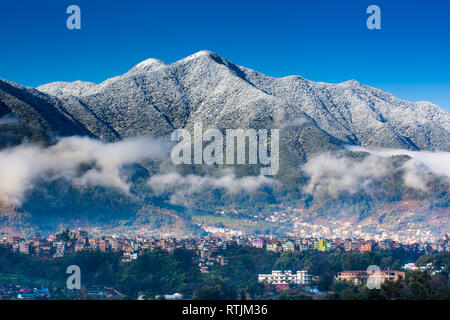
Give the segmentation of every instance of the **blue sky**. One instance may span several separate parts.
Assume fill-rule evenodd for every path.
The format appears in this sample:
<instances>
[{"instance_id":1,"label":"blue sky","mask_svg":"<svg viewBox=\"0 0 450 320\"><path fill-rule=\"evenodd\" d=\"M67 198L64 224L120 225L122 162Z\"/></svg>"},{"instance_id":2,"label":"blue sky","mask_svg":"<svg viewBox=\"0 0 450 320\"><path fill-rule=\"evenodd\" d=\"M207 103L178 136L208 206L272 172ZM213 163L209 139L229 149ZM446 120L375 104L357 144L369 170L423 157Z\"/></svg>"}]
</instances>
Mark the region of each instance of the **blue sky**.
<instances>
[{"instance_id":1,"label":"blue sky","mask_svg":"<svg viewBox=\"0 0 450 320\"><path fill-rule=\"evenodd\" d=\"M276 77L298 74L311 80L336 83L352 79L386 90L401 98L412 101L425 100L433 102L450 112L450 2L445 0L369 0L340 0L290 1L240 0L154 1L46 0L34 1L17 0L0 2L0 36L2 43L0 54L0 77L28 86L34 86L53 81L69 81L80 80L98 82L123 73L142 60L153 57L170 63L202 49L211 50L233 62ZM67 30L66 25L66 7L72 3L81 7L81 30ZM381 9L381 30L368 30L366 26L366 7L376 3Z\"/></svg>"}]
</instances>

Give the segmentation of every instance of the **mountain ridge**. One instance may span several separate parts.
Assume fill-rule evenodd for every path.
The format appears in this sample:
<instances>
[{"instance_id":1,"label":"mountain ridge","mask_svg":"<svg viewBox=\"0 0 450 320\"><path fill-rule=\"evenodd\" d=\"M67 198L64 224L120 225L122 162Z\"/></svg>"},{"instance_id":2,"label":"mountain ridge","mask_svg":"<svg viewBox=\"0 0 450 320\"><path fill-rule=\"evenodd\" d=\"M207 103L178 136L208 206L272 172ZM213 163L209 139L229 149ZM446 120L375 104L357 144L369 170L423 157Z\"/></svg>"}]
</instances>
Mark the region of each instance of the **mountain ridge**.
<instances>
[{"instance_id":1,"label":"mountain ridge","mask_svg":"<svg viewBox=\"0 0 450 320\"><path fill-rule=\"evenodd\" d=\"M428 205L448 210L448 181L435 176L425 175L424 189L414 190L402 185L403 171L413 183L421 182L406 164L413 158L407 155L397 155L375 160L371 158L370 149L400 149L414 151L439 151L450 152L450 118L448 112L431 103L405 101L381 90L351 80L336 84L311 81L296 75L280 78L270 77L258 72L235 64L210 51L202 51L170 64L151 58L139 63L125 73L97 84L83 81L50 83L34 88L25 87L0 79L0 119L7 119L0 123L0 149L27 143L55 144L63 136L86 136L112 143L136 136L168 137L177 128L193 129L195 123L202 123L203 129L214 128L221 130L237 128L280 129L280 171L275 178L282 185L248 194L234 194L191 188L186 193L192 205L177 203L186 209L217 210L224 204L234 207L247 206L248 214L256 214L262 205L267 206L278 201L294 203L315 212L356 212L363 217L370 211L381 210L381 204L404 199L434 200ZM175 186L175 194L182 183L197 181L207 187L216 182L217 176L209 177L210 171L199 168L176 168L166 162L138 163L133 170L139 171L131 189L134 197L129 197L112 188L89 186L79 187L60 181L41 182L40 190L32 190L23 208L33 213L32 218L47 224L55 217L62 220L61 212L69 212L79 219L96 217L121 219L140 212L148 219L153 213L139 211L150 203L159 207L173 199L171 193L155 194L145 179L158 174L163 181L166 173L181 172L174 176L182 182ZM321 183L329 178L348 184L348 189L338 198L311 195L308 190L327 190ZM236 169L236 175L227 175L226 179L238 179L245 175L254 174L254 170L245 167ZM347 145L357 145L367 151L348 151ZM95 162L81 165L81 170L93 169ZM371 185L381 186L375 192L366 192ZM388 174L375 172L381 166ZM427 211L426 204L420 206L420 210ZM42 202L43 196L51 200ZM183 175L191 177L183 181ZM189 213L183 216L189 221ZM431 186L425 193L426 185Z\"/></svg>"},{"instance_id":2,"label":"mountain ridge","mask_svg":"<svg viewBox=\"0 0 450 320\"><path fill-rule=\"evenodd\" d=\"M111 104L110 99L105 99L104 95L109 95L129 106L112 104L123 112L130 112L130 106L134 106L150 116L156 116L165 124L165 128L122 133L113 125L114 119L106 120L123 136L138 134L167 134L172 129L186 126L191 127L194 121L205 121L207 126L228 123L236 127L236 121L230 121L230 113L241 111L245 116L239 120L242 127L251 126L251 120L260 120L265 115L273 118L275 125L304 116L314 120L318 127L334 137L347 143L356 144L366 147L402 148L414 150L450 151L450 119L447 112L433 104L424 102L408 102L397 98L379 89L363 85L354 79L337 84L310 81L296 75L279 78L270 77L250 69L238 66L210 51L203 50L171 64L150 58L138 64L123 75L114 77L97 84L79 82L65 83L57 82L39 86L38 90L61 99L68 110L77 110L75 98L89 106L96 107L101 104ZM126 94L132 94L133 99L117 93L121 91ZM112 108L101 108L107 114ZM395 106L395 110L388 110Z\"/></svg>"}]
</instances>

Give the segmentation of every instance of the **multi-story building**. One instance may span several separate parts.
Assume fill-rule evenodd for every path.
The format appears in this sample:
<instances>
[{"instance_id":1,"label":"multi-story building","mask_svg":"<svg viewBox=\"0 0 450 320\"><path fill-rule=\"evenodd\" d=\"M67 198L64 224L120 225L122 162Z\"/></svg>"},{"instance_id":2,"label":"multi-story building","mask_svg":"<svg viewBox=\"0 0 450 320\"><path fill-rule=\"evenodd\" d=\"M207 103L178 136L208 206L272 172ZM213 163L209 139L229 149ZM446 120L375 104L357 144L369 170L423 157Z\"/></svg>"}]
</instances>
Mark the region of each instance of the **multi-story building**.
<instances>
[{"instance_id":1,"label":"multi-story building","mask_svg":"<svg viewBox=\"0 0 450 320\"><path fill-rule=\"evenodd\" d=\"M385 270L369 272L364 270L356 270L352 271L345 271L339 272L336 278L339 281L346 281L354 283L356 285L367 283L367 279L371 276L379 277L380 284L386 281L396 281L400 279L400 278L405 279L405 272L401 271L389 270Z\"/></svg>"},{"instance_id":2,"label":"multi-story building","mask_svg":"<svg viewBox=\"0 0 450 320\"><path fill-rule=\"evenodd\" d=\"M25 241L21 241L23 242L20 242L19 246L19 250L21 253L26 254L28 255L30 252L30 246L28 242Z\"/></svg>"},{"instance_id":3,"label":"multi-story building","mask_svg":"<svg viewBox=\"0 0 450 320\"><path fill-rule=\"evenodd\" d=\"M75 244L75 249L74 247L75 252L83 251L85 248L85 243L82 241L77 241Z\"/></svg>"},{"instance_id":4,"label":"multi-story building","mask_svg":"<svg viewBox=\"0 0 450 320\"><path fill-rule=\"evenodd\" d=\"M270 274L258 274L258 282L268 285L274 286L279 289L287 289L291 285L307 285L311 282L311 277L306 270L298 271L295 274L290 271L274 271Z\"/></svg>"},{"instance_id":5,"label":"multi-story building","mask_svg":"<svg viewBox=\"0 0 450 320\"><path fill-rule=\"evenodd\" d=\"M408 263L404 265L403 268L403 269L411 271L414 271L420 269L414 264L416 263Z\"/></svg>"},{"instance_id":6,"label":"multi-story building","mask_svg":"<svg viewBox=\"0 0 450 320\"><path fill-rule=\"evenodd\" d=\"M344 244L344 249L347 253L348 252L352 250L352 243L351 239L345 239Z\"/></svg>"},{"instance_id":7,"label":"multi-story building","mask_svg":"<svg viewBox=\"0 0 450 320\"><path fill-rule=\"evenodd\" d=\"M111 241L111 248L113 251L117 251L118 249L118 241L117 237L112 237L110 241Z\"/></svg>"},{"instance_id":8,"label":"multi-story building","mask_svg":"<svg viewBox=\"0 0 450 320\"><path fill-rule=\"evenodd\" d=\"M266 250L269 251L275 252L279 252L283 249L282 248L276 241L273 241L266 244Z\"/></svg>"},{"instance_id":9,"label":"multi-story building","mask_svg":"<svg viewBox=\"0 0 450 320\"><path fill-rule=\"evenodd\" d=\"M54 255L54 257L63 257L65 252L65 243L61 241L59 241L54 244L55 248L56 246L56 251Z\"/></svg>"},{"instance_id":10,"label":"multi-story building","mask_svg":"<svg viewBox=\"0 0 450 320\"><path fill-rule=\"evenodd\" d=\"M283 251L286 252L291 252L295 251L295 249L294 242L288 239L286 239L284 243L282 245Z\"/></svg>"},{"instance_id":11,"label":"multi-story building","mask_svg":"<svg viewBox=\"0 0 450 320\"><path fill-rule=\"evenodd\" d=\"M372 248L372 244L369 240L368 242L364 243L361 244L360 248L360 252L362 253L367 252L371 252Z\"/></svg>"},{"instance_id":12,"label":"multi-story building","mask_svg":"<svg viewBox=\"0 0 450 320\"><path fill-rule=\"evenodd\" d=\"M105 239L100 239L99 244L99 250L103 252L106 252L107 248L107 243Z\"/></svg>"},{"instance_id":13,"label":"multi-story building","mask_svg":"<svg viewBox=\"0 0 450 320\"><path fill-rule=\"evenodd\" d=\"M323 239L320 239L314 243L314 249L322 252L325 251L324 243Z\"/></svg>"},{"instance_id":14,"label":"multi-story building","mask_svg":"<svg viewBox=\"0 0 450 320\"><path fill-rule=\"evenodd\" d=\"M257 248L263 248L264 244L264 240L260 238L256 238L258 239L253 239L251 243L251 246Z\"/></svg>"}]
</instances>

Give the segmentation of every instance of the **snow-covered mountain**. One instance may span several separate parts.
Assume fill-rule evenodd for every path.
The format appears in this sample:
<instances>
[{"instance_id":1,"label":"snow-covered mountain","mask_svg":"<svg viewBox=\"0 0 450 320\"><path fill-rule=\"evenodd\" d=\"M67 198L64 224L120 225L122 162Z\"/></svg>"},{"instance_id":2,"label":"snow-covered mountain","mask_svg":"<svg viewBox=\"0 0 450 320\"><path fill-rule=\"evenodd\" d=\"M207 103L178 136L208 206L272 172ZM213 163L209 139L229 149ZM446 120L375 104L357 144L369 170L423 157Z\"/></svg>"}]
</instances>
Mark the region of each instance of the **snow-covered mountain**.
<instances>
[{"instance_id":1,"label":"snow-covered mountain","mask_svg":"<svg viewBox=\"0 0 450 320\"><path fill-rule=\"evenodd\" d=\"M231 128L282 128L285 135L285 145L290 146L300 139L300 148L305 147L306 154L316 151L317 147L327 149L340 144L352 144L367 147L398 148L416 150L450 151L450 114L434 104L423 102L412 103L397 98L381 90L361 84L354 80L336 84L309 81L299 76L273 78L247 68L236 65L209 51L201 51L169 65L157 59L146 59L124 74L107 80L99 84L79 81L71 82L54 82L40 86L36 89L25 87L0 79L0 117L10 112L21 121L24 127L42 131L50 135L90 134L109 141L137 135L168 135L176 128L184 127L191 128L195 122L202 122L204 127Z\"/></svg>"},{"instance_id":2,"label":"snow-covered mountain","mask_svg":"<svg viewBox=\"0 0 450 320\"><path fill-rule=\"evenodd\" d=\"M354 80L336 84L313 82L298 76L274 78L234 64L209 51L201 51L172 64L166 64L160 60L150 59L140 63L123 75L109 79L99 84L77 81L72 83L56 82L40 86L38 90L48 95L65 114L77 120L93 134L104 139L113 140L136 135L168 135L174 128L185 127L190 128L196 122L203 122L204 127L233 128L259 127L284 128L299 137L305 129L309 132L307 137L321 141L325 139L335 143L353 144L369 147L400 148L414 150L435 150L450 151L450 114L434 104L423 102L412 103L397 98L381 90L361 84Z\"/></svg>"},{"instance_id":3,"label":"snow-covered mountain","mask_svg":"<svg viewBox=\"0 0 450 320\"><path fill-rule=\"evenodd\" d=\"M23 87L17 84L4 80L0 80L0 143L0 148L19 144L25 141L43 142L46 143L56 136L87 135L92 135L81 123L65 110L58 98L41 92L35 89ZM1 121L6 118L15 120L13 121Z\"/></svg>"},{"instance_id":4,"label":"snow-covered mountain","mask_svg":"<svg viewBox=\"0 0 450 320\"><path fill-rule=\"evenodd\" d=\"M112 142L135 136L168 136L177 128L192 129L195 123L201 122L204 129L258 128L280 129L280 170L274 178L278 182L259 192L230 194L223 190L224 181L232 182L234 186L242 186L241 176L256 175L260 172L245 166L221 180L205 168L176 168L165 162L142 163L127 171L137 173L124 182L137 197L130 197L109 186L112 177L121 181L118 162L120 151L111 159L112 167L99 160L101 156L90 148L100 142L87 142L86 160L73 164L68 172L50 175L53 179L38 179L49 175L48 170L19 182L23 185L24 210L31 212L34 220L44 224L56 217L64 220L68 211L77 219L91 217L128 218L142 213L147 219L144 208L148 204L157 205L174 200L188 209L215 210L228 206L243 207L250 216L269 203L289 201L301 207L308 206L313 212L369 215L395 211L394 201L416 200L424 220L428 222L428 211L434 207L440 215L448 216L448 172L445 164L448 154L415 151L450 151L450 114L436 105L425 102L407 102L378 89L361 84L354 80L336 84L309 81L299 76L274 78L232 63L209 51L201 51L172 64L153 59L143 61L124 74L97 84L89 82L54 82L34 88L24 87L6 80L0 80L0 150L3 154L4 164L9 164L10 151L1 149L26 142L39 142L45 146L41 149L32 149L40 155L37 170L31 160L23 171L19 165L18 172L34 173L42 167L51 169L48 156L56 154L55 164L61 162L60 147L54 138L74 135L95 137ZM151 187L150 181L171 182L178 188L160 194ZM438 168L434 176L410 159L425 157L425 163ZM410 150L406 152L383 151L376 160L369 155L378 148ZM79 177L63 183L56 178L71 177L80 173L84 180ZM73 152L74 141L62 145ZM10 184L6 182L1 188L11 191ZM2 191L0 187L0 214L2 210ZM103 181L92 186L85 181ZM31 188L35 183L45 183L38 188ZM177 170L190 178L185 180ZM359 146L349 151L348 145ZM194 189L189 183L203 188ZM188 197L189 204L182 203Z\"/></svg>"}]
</instances>

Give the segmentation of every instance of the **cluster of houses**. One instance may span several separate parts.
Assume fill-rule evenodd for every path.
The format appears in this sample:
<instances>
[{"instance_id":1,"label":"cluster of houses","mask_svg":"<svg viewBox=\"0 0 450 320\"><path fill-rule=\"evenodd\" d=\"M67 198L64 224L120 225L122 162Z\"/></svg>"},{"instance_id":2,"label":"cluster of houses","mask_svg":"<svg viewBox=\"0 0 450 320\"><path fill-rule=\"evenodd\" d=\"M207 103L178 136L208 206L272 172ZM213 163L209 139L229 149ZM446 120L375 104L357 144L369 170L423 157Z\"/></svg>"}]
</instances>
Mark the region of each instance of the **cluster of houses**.
<instances>
[{"instance_id":1,"label":"cluster of houses","mask_svg":"<svg viewBox=\"0 0 450 320\"><path fill-rule=\"evenodd\" d=\"M50 292L48 288L33 288L25 287L18 285L15 286L11 285L0 287L0 300L9 300L13 299L18 300L33 300L46 299L50 297Z\"/></svg>"},{"instance_id":2,"label":"cluster of houses","mask_svg":"<svg viewBox=\"0 0 450 320\"><path fill-rule=\"evenodd\" d=\"M427 253L444 252L450 252L450 241L447 239L439 241L435 243L420 243L404 244L391 240L386 240L380 241L360 239L342 239L338 238L334 239L298 238L293 237L287 238L257 237L250 241L251 246L259 248L264 248L268 251L277 252L304 251L308 250L327 251L331 251L338 250L348 252L370 252L375 249L397 249L402 248L407 251L423 252Z\"/></svg>"},{"instance_id":3,"label":"cluster of houses","mask_svg":"<svg viewBox=\"0 0 450 320\"><path fill-rule=\"evenodd\" d=\"M428 263L422 266L418 266L414 264L416 263L408 263L403 266L403 269L409 271L423 271L427 272L432 275L434 275L442 272L446 269L445 268L444 266L440 266L440 268L437 266L436 266L431 262Z\"/></svg>"},{"instance_id":4,"label":"cluster of houses","mask_svg":"<svg viewBox=\"0 0 450 320\"><path fill-rule=\"evenodd\" d=\"M205 273L209 272L209 267L215 264L220 265L226 265L228 261L221 252L226 249L231 241L216 237L211 237L188 239L184 239L168 238L160 239L141 237L128 238L115 236L106 236L98 238L92 238L88 236L88 232L83 230L73 231L66 230L58 234L52 234L45 238L41 236L34 236L28 239L15 236L0 239L0 245L8 248L12 250L26 255L49 256L56 258L84 250L93 251L98 250L104 252L122 252L121 262L127 263L137 259L143 251L158 248L171 252L178 248L182 248L195 251L195 259L201 271Z\"/></svg>"},{"instance_id":5,"label":"cluster of houses","mask_svg":"<svg viewBox=\"0 0 450 320\"><path fill-rule=\"evenodd\" d=\"M282 238L271 236L249 236L239 235L222 237L212 236L193 238L154 238L139 236L129 238L121 236L115 236L89 237L88 232L84 230L71 231L66 230L57 234L52 234L45 238L41 236L34 236L28 239L15 236L0 238L0 245L5 246L14 251L29 255L44 255L58 257L84 250L99 250L105 252L110 251L122 253L122 262L127 263L137 259L144 250L158 248L171 252L178 248L182 248L195 251L196 262L202 272L209 272L209 268L214 264L225 265L229 262L224 255L228 246L233 245L254 247L273 252L287 252L311 250L315 250L324 252L336 250L348 252L369 252L377 248L384 249L396 249L401 248L412 251L428 253L450 251L450 243L448 238L432 243L422 243L404 244L391 240L380 241L360 239L337 239L286 237Z\"/></svg>"},{"instance_id":6,"label":"cluster of houses","mask_svg":"<svg viewBox=\"0 0 450 320\"><path fill-rule=\"evenodd\" d=\"M156 238L137 236L131 238L120 236L89 237L88 231L82 230L73 231L66 230L57 234L52 234L45 238L41 236L34 236L28 239L15 236L0 238L0 246L27 255L49 256L56 258L80 251L89 250L120 252L122 256L121 261L125 264L137 259L144 250L151 250L158 248L171 252L178 248L195 251L194 258L201 272L208 273L213 265L225 265L229 263L225 256L227 248L231 246L248 246L272 252L289 252L311 250L315 250L323 252L337 250L344 252L369 252L375 249L397 249L401 248L405 250L428 253L432 253L450 251L450 243L447 237L435 243L423 243L403 244L390 240L379 241L359 239L340 239L308 238L234 235L230 236L212 236L193 238ZM258 281L278 289L286 289L293 285L308 287L315 278L303 269L294 273L290 271L274 271L270 274L262 274L258 275ZM48 299L50 294L48 288L29 288L18 286L0 287L0 299ZM335 280L349 281L358 284L367 281L368 271L353 271L339 272ZM381 270L378 274L381 282L388 281L394 281L405 277L405 271ZM438 272L431 263L425 266L417 266L412 263L404 265L404 270L423 270L431 273ZM92 290L87 294L99 299L105 298L105 290ZM179 294L172 296L158 297L164 299L184 299Z\"/></svg>"}]
</instances>

